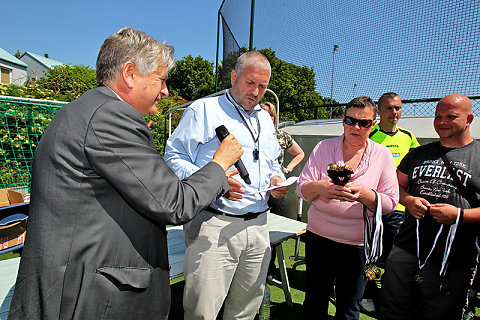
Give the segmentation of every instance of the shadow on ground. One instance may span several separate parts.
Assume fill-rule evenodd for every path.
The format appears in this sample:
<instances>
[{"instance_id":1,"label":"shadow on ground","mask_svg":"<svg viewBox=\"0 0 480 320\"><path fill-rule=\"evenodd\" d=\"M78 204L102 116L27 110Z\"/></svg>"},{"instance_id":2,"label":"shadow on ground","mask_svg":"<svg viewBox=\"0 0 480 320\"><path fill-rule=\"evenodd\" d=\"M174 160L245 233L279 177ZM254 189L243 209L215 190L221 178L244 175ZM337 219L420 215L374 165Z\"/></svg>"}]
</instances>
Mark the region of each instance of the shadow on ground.
<instances>
[{"instance_id":1,"label":"shadow on ground","mask_svg":"<svg viewBox=\"0 0 480 320\"><path fill-rule=\"evenodd\" d=\"M295 296L295 291L300 291L304 292L306 288L306 272L303 270L297 270L287 269L288 276L292 290L293 306L289 307L286 305L283 293L278 296L272 296L270 315L271 320L298 320L302 319L303 306L302 305L303 301ZM184 280L171 285L171 306L169 320L183 320L183 309L182 304L183 297ZM374 314L363 313L365 314L362 316L365 320L365 315L368 315L373 318L366 318L371 319L376 319ZM278 269L273 272L274 277L278 279L279 278ZM222 311L217 318L217 320L222 320ZM328 319L334 319L334 316L330 315ZM254 319L258 319L258 315L257 317Z\"/></svg>"},{"instance_id":2,"label":"shadow on ground","mask_svg":"<svg viewBox=\"0 0 480 320\"><path fill-rule=\"evenodd\" d=\"M293 299L294 301L292 307L288 307L285 302L279 302L271 301L271 320L282 320L301 319L302 305ZM183 309L182 305L184 281L181 281L171 285L171 306L169 320L179 320L183 319ZM298 290L303 291L305 290L306 281L305 276L305 271L287 269L287 271L291 287ZM221 320L221 313L217 319ZM278 279L280 277L275 274Z\"/></svg>"}]
</instances>

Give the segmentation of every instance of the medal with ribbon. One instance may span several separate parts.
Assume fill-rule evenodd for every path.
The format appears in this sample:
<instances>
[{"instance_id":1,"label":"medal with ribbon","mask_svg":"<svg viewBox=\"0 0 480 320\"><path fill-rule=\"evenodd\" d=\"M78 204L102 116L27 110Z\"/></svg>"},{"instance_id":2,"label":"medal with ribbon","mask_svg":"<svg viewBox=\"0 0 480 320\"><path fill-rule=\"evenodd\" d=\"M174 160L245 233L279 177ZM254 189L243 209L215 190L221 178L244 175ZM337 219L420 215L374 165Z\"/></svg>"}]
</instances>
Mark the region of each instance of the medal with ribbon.
<instances>
[{"instance_id":1,"label":"medal with ribbon","mask_svg":"<svg viewBox=\"0 0 480 320\"><path fill-rule=\"evenodd\" d=\"M363 209L364 225L364 247L365 259L364 280L369 281L379 279L381 275L381 271L375 264L375 263L381 255L383 249L382 242L383 232L382 213L379 194L375 190L371 189L375 192L375 208L372 222L368 216L367 208L365 205Z\"/></svg>"}]
</instances>

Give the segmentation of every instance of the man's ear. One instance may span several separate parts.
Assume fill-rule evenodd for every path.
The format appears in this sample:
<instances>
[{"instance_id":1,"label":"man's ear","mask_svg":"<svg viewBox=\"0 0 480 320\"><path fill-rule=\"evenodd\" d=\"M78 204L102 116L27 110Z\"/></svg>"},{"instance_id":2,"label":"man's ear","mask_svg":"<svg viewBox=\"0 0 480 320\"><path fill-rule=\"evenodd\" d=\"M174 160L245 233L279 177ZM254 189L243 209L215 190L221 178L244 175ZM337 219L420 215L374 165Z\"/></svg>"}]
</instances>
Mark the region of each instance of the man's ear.
<instances>
[{"instance_id":1,"label":"man's ear","mask_svg":"<svg viewBox=\"0 0 480 320\"><path fill-rule=\"evenodd\" d=\"M474 115L472 114L468 114L467 117L467 123L469 126L472 122L474 118Z\"/></svg>"},{"instance_id":2,"label":"man's ear","mask_svg":"<svg viewBox=\"0 0 480 320\"><path fill-rule=\"evenodd\" d=\"M237 72L234 70L232 70L231 75L231 85L233 86L235 82L237 76Z\"/></svg>"},{"instance_id":3,"label":"man's ear","mask_svg":"<svg viewBox=\"0 0 480 320\"><path fill-rule=\"evenodd\" d=\"M126 61L122 66L122 70L121 71L123 80L128 88L131 89L134 87L134 82L136 75L137 71L136 67L134 63L130 61Z\"/></svg>"}]
</instances>

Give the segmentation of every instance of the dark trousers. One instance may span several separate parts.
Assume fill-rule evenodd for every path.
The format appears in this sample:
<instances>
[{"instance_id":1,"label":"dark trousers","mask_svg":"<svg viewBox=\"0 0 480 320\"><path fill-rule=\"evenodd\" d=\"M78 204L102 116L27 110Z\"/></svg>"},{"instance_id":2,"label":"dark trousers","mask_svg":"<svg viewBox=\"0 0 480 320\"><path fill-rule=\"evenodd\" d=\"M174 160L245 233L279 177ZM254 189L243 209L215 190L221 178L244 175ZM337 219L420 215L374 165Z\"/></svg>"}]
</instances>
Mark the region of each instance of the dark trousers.
<instances>
[{"instance_id":1,"label":"dark trousers","mask_svg":"<svg viewBox=\"0 0 480 320\"><path fill-rule=\"evenodd\" d=\"M383 243L383 251L381 259L383 263L386 261L392 249L394 238L404 218L404 212L400 211L394 211L382 216L382 222L384 227L383 238L382 245Z\"/></svg>"},{"instance_id":2,"label":"dark trousers","mask_svg":"<svg viewBox=\"0 0 480 320\"><path fill-rule=\"evenodd\" d=\"M468 289L473 272L472 266L448 266L446 285L448 289L440 292L441 279L439 275L440 264L428 262L420 273L424 281L419 285L415 280L415 275L419 273L417 256L401 248L394 246L388 259L384 273L379 305L379 319L386 320L415 320L419 319L440 320L456 320L461 318L462 309L466 302Z\"/></svg>"},{"instance_id":3,"label":"dark trousers","mask_svg":"<svg viewBox=\"0 0 480 320\"><path fill-rule=\"evenodd\" d=\"M304 309L303 319L328 319L328 309L329 297L331 297L335 287L335 298L336 312L335 319L340 320L347 320L359 319L359 302L362 296L365 285L363 278L363 273L365 260L363 246L358 246L343 244L322 237L311 232L307 231L305 239L306 273L307 279L305 300L303 305Z\"/></svg>"}]
</instances>

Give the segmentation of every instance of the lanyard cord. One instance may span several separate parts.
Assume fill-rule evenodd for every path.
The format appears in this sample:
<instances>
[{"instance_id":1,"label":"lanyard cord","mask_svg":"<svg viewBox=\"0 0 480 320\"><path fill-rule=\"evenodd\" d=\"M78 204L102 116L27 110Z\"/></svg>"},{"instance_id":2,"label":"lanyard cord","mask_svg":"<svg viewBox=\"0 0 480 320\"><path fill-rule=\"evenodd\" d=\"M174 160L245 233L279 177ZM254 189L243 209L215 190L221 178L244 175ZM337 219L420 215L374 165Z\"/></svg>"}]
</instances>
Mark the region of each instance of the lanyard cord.
<instances>
[{"instance_id":1,"label":"lanyard cord","mask_svg":"<svg viewBox=\"0 0 480 320\"><path fill-rule=\"evenodd\" d=\"M445 248L440 271L440 276L445 276L447 268L447 263L451 248L456 232L459 221L461 208L458 209L456 220L454 224L450 225L449 230L446 241ZM433 251L437 243L439 237L443 229L443 225L442 223L435 237L433 246L422 265L420 255L420 242L419 221L417 218L416 225L417 249L417 256L419 268L420 271L424 267Z\"/></svg>"},{"instance_id":2,"label":"lanyard cord","mask_svg":"<svg viewBox=\"0 0 480 320\"><path fill-rule=\"evenodd\" d=\"M457 216L456 218L456 222L452 225L450 225L449 231L446 242L446 246L442 262L442 267L440 271L440 275L443 276L446 274L447 264L448 259L451 249L452 243L453 243L457 228L458 227L461 208L458 208Z\"/></svg>"},{"instance_id":3,"label":"lanyard cord","mask_svg":"<svg viewBox=\"0 0 480 320\"><path fill-rule=\"evenodd\" d=\"M364 223L364 245L365 261L365 265L367 265L375 263L382 253L383 249L382 245L383 229L382 216L381 201L380 196L376 191L372 189L375 193L375 207L373 219L371 224L369 219L366 206L365 205L363 209Z\"/></svg>"},{"instance_id":4,"label":"lanyard cord","mask_svg":"<svg viewBox=\"0 0 480 320\"><path fill-rule=\"evenodd\" d=\"M229 92L227 92L226 96L228 100L234 107L237 112L240 116L244 124L247 128L250 133L255 145L255 148L257 148L256 146L260 136L261 128L259 119L257 117L258 134L256 138L249 125L247 124L246 119L245 119L236 105L232 100L232 99L230 96Z\"/></svg>"}]
</instances>

